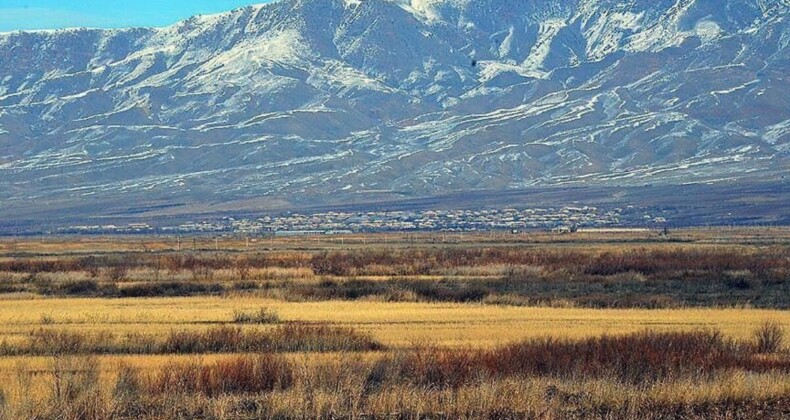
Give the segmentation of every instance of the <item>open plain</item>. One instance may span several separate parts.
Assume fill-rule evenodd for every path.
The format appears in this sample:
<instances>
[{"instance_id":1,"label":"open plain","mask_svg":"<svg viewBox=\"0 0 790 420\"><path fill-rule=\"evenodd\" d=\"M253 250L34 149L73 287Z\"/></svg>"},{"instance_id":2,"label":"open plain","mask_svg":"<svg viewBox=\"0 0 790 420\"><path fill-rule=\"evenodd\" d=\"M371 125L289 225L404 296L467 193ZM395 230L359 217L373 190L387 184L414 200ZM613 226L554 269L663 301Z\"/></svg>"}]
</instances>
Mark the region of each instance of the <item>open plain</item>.
<instances>
[{"instance_id":1,"label":"open plain","mask_svg":"<svg viewBox=\"0 0 790 420\"><path fill-rule=\"evenodd\" d=\"M724 228L650 232L590 232L567 234L409 234L326 236L296 238L246 237L80 237L6 238L0 241L0 371L3 413L7 418L358 418L678 418L787 417L790 413L790 356L784 334L790 325L790 230L779 228Z\"/></svg>"}]
</instances>

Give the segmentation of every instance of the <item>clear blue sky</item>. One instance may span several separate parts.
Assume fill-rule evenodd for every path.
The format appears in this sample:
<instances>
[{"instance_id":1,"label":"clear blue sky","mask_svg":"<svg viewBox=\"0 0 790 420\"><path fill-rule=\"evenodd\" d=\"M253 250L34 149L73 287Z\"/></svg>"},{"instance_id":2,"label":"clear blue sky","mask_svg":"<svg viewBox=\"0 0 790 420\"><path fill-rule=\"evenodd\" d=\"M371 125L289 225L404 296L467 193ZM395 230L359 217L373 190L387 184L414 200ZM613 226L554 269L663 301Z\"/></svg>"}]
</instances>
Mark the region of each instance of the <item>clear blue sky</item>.
<instances>
[{"instance_id":1,"label":"clear blue sky","mask_svg":"<svg viewBox=\"0 0 790 420\"><path fill-rule=\"evenodd\" d=\"M35 29L55 29L71 27L88 27L111 28L138 26L165 26L194 15L221 12L252 4L268 2L267 0L59 0L0 0L0 32Z\"/></svg>"}]
</instances>

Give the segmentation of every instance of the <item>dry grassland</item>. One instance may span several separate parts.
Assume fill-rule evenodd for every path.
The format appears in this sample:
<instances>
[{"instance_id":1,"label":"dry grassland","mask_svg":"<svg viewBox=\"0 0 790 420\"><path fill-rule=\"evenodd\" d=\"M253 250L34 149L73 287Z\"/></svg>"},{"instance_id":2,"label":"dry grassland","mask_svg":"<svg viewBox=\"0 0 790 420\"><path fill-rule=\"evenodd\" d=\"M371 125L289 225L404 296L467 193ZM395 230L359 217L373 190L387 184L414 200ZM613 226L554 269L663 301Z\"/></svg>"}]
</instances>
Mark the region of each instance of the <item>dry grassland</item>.
<instances>
[{"instance_id":1,"label":"dry grassland","mask_svg":"<svg viewBox=\"0 0 790 420\"><path fill-rule=\"evenodd\" d=\"M309 238L189 238L178 245L174 237L115 237L0 239L0 418L118 419L133 418L536 418L790 418L790 344L784 336L790 329L790 229L707 229L676 231L666 238L655 233L482 235L404 234Z\"/></svg>"},{"instance_id":2,"label":"dry grassland","mask_svg":"<svg viewBox=\"0 0 790 420\"><path fill-rule=\"evenodd\" d=\"M163 336L173 330L203 330L219 324L232 324L234 311L255 311L262 307L270 308L285 322L327 323L350 327L370 333L377 339L389 346L402 347L417 342L430 342L441 345L458 346L490 346L530 338L547 336L576 339L607 334L625 334L649 329L656 331L689 331L701 329L716 329L733 338L747 339L756 327L767 320L775 320L790 329L790 311L703 308L662 310L517 307L478 304L357 301L288 302L244 297L186 297L179 298L81 299L14 299L0 300L0 340L13 340L37 328L87 332L133 333L142 331Z\"/></svg>"}]
</instances>

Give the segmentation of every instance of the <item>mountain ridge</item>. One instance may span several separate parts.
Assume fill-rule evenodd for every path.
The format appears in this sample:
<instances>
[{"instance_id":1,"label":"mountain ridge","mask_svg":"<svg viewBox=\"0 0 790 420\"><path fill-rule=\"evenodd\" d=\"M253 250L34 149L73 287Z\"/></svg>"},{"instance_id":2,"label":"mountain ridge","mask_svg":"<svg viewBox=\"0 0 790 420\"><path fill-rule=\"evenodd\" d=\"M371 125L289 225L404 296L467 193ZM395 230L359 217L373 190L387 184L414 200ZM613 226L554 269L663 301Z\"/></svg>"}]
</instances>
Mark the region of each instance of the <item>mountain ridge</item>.
<instances>
[{"instance_id":1,"label":"mountain ridge","mask_svg":"<svg viewBox=\"0 0 790 420\"><path fill-rule=\"evenodd\" d=\"M790 66L790 1L697 0L519 1L430 0L418 1L283 0L215 15L195 17L165 28L0 33L0 214L13 216L32 204L53 203L63 209L81 202L196 202L262 198L312 204L382 196L419 197L460 191L517 189L539 186L681 184L744 180L777 182L790 173L790 101L780 92L787 91Z\"/></svg>"}]
</instances>

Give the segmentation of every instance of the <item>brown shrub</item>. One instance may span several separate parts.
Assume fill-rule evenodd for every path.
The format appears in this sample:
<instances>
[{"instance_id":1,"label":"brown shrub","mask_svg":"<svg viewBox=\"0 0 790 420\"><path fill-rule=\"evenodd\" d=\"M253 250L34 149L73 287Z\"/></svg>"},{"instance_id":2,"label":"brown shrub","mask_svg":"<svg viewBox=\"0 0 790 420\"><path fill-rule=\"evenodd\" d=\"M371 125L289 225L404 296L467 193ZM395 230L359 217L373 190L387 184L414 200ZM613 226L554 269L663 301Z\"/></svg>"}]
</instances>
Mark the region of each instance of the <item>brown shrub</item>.
<instances>
[{"instance_id":1,"label":"brown shrub","mask_svg":"<svg viewBox=\"0 0 790 420\"><path fill-rule=\"evenodd\" d=\"M50 385L50 403L44 406L52 412L42 413L45 418L74 419L98 419L106 417L105 406L101 393L98 363L94 358L57 357L53 358L52 371L53 379Z\"/></svg>"},{"instance_id":2,"label":"brown shrub","mask_svg":"<svg viewBox=\"0 0 790 420\"><path fill-rule=\"evenodd\" d=\"M500 379L510 377L552 376L570 379L579 377L590 378L613 378L622 382L638 384L692 377L696 378L710 376L719 371L736 368L752 371L790 370L790 361L762 362L744 347L723 338L720 333L713 331L658 333L648 331L624 336L605 336L576 341L557 340L553 338L535 339L487 350L451 349L424 347L386 357L374 364L367 376L367 387L375 388L388 381L396 383L406 382L425 387L456 388L473 383L481 379Z\"/></svg>"},{"instance_id":3,"label":"brown shrub","mask_svg":"<svg viewBox=\"0 0 790 420\"><path fill-rule=\"evenodd\" d=\"M613 376L623 381L636 383L668 379L686 375L711 373L718 369L726 369L736 366L743 355L736 344L725 339L716 331L663 333L645 332L622 336L603 336L576 342L569 342L549 338L525 342L503 347L485 355L483 362L491 372L497 375L513 371L528 375L557 375L561 376L588 375L595 377Z\"/></svg>"},{"instance_id":4,"label":"brown shrub","mask_svg":"<svg viewBox=\"0 0 790 420\"><path fill-rule=\"evenodd\" d=\"M238 310L233 313L233 322L239 324L269 324L278 323L280 320L279 315L271 309L262 306L258 311L252 312L240 311Z\"/></svg>"},{"instance_id":5,"label":"brown shrub","mask_svg":"<svg viewBox=\"0 0 790 420\"><path fill-rule=\"evenodd\" d=\"M227 360L218 361L212 365L205 366L198 363L167 364L161 371L147 386L148 392L159 394L178 394L182 393L197 394L212 397L229 394L256 394L287 389L292 386L294 375L292 364L282 356L270 354L263 354L252 356L240 356Z\"/></svg>"},{"instance_id":6,"label":"brown shrub","mask_svg":"<svg viewBox=\"0 0 790 420\"><path fill-rule=\"evenodd\" d=\"M6 341L0 342L0 355L6 356L21 355L68 355L91 354L193 354L216 353L271 352L327 352L346 351L350 352L383 350L384 346L367 334L360 333L352 329L325 325L313 325L287 324L270 330L244 329L237 327L222 326L202 331L173 331L163 339L144 334L130 334L119 336L109 332L87 333L64 331L42 328L30 332L26 340L20 343L11 344Z\"/></svg>"},{"instance_id":7,"label":"brown shrub","mask_svg":"<svg viewBox=\"0 0 790 420\"><path fill-rule=\"evenodd\" d=\"M784 329L778 322L772 321L766 321L754 332L756 352L761 353L775 353L782 350L784 339Z\"/></svg>"},{"instance_id":8,"label":"brown shrub","mask_svg":"<svg viewBox=\"0 0 790 420\"><path fill-rule=\"evenodd\" d=\"M125 264L119 264L109 268L107 272L107 278L114 282L119 282L124 280L127 278L129 270L129 266Z\"/></svg>"}]
</instances>

